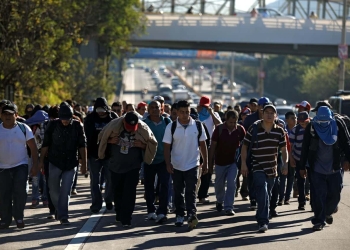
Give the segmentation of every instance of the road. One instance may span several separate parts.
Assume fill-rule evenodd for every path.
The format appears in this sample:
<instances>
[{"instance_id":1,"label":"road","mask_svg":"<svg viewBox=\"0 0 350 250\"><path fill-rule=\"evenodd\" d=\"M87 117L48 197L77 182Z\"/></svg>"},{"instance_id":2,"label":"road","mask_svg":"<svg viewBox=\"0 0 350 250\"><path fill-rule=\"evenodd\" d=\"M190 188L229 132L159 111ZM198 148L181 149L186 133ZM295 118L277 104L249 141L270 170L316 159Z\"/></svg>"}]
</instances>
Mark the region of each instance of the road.
<instances>
[{"instance_id":1,"label":"road","mask_svg":"<svg viewBox=\"0 0 350 250\"><path fill-rule=\"evenodd\" d=\"M349 250L350 246L349 234L350 230L350 173L346 172L344 176L344 186L338 213L334 215L334 223L325 227L323 231L317 232L312 231L310 206L304 211L297 211L297 199L291 199L291 205L278 207L279 216L271 221L268 232L258 235L254 214L249 208L249 202L243 201L238 197L235 203L236 216L228 217L215 211L215 199L213 186L210 187L210 204L198 205L198 216L200 221L197 229L189 232L186 226L178 228L174 227L175 216L171 214L168 221L162 225L157 225L152 221L146 221L146 204L143 198L143 186L138 185L136 205L131 228L125 229L115 222L115 216L112 211L102 212L98 215L91 216L89 209L91 200L89 188L89 180L79 175L77 196L72 196L69 209L71 225L63 226L55 221L47 219L48 209L40 207L36 209L29 209L31 202L31 193L29 193L25 212L25 219L26 227L22 230L16 229L13 224L10 229L0 231L0 250L21 249L82 249L86 250L121 249L179 249L188 250L193 249L204 250L237 248L246 250L265 249L273 250L290 249L326 250L330 249ZM146 84L151 84L149 75L140 70L132 69L125 73L127 87L124 100L136 103L140 100L139 89Z\"/></svg>"}]
</instances>

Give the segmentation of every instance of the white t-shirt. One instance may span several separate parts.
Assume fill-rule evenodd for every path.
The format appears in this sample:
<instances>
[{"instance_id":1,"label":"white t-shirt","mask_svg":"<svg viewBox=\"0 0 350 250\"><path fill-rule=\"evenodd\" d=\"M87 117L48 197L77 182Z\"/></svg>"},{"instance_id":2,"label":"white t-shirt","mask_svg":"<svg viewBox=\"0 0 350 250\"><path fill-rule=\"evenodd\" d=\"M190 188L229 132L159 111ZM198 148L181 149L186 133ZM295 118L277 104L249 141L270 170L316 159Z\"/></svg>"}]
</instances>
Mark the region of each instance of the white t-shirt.
<instances>
[{"instance_id":1,"label":"white t-shirt","mask_svg":"<svg viewBox=\"0 0 350 250\"><path fill-rule=\"evenodd\" d=\"M26 130L26 137L19 126L17 125L11 129L7 129L3 127L3 124L0 124L0 169L7 169L15 167L24 164L28 164L28 157L26 145L26 142L34 137L30 127L25 124L23 124Z\"/></svg>"},{"instance_id":2,"label":"white t-shirt","mask_svg":"<svg viewBox=\"0 0 350 250\"><path fill-rule=\"evenodd\" d=\"M186 129L177 120L177 126L174 133L173 138L174 139L171 152L171 162L175 170L185 171L189 170L199 165L200 154L200 150L198 146L198 130L195 121L190 117L190 121ZM163 139L163 143L171 144L172 140L171 129L172 123L169 123L166 128L165 133ZM202 125L202 133L199 141L204 141L207 139L203 125Z\"/></svg>"},{"instance_id":3,"label":"white t-shirt","mask_svg":"<svg viewBox=\"0 0 350 250\"><path fill-rule=\"evenodd\" d=\"M210 140L215 129L215 124L214 124L212 116L210 115L207 119L203 121L203 122L206 126L210 135ZM220 117L218 113L216 112L214 112L214 116L220 121L222 122Z\"/></svg>"}]
</instances>

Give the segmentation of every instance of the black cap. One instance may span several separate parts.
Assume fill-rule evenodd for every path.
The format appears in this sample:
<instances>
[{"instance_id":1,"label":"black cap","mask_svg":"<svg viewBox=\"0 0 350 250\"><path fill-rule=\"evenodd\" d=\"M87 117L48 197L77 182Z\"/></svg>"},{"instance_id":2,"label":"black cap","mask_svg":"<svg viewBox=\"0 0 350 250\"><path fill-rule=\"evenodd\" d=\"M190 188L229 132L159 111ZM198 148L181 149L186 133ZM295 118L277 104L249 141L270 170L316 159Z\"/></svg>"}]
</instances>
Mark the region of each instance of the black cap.
<instances>
[{"instance_id":1,"label":"black cap","mask_svg":"<svg viewBox=\"0 0 350 250\"><path fill-rule=\"evenodd\" d=\"M138 123L139 119L137 114L134 112L133 111L126 113L126 114L124 118L125 122L125 128L132 131L136 131L138 128Z\"/></svg>"},{"instance_id":2,"label":"black cap","mask_svg":"<svg viewBox=\"0 0 350 250\"><path fill-rule=\"evenodd\" d=\"M73 116L73 110L71 106L67 105L61 104L58 114L60 120L70 120Z\"/></svg>"},{"instance_id":3,"label":"black cap","mask_svg":"<svg viewBox=\"0 0 350 250\"><path fill-rule=\"evenodd\" d=\"M258 99L256 98L251 98L249 102L249 104L253 104L252 103L258 104Z\"/></svg>"},{"instance_id":4,"label":"black cap","mask_svg":"<svg viewBox=\"0 0 350 250\"><path fill-rule=\"evenodd\" d=\"M329 108L330 109L332 109L332 106L327 102L323 101L319 101L319 103L318 101L315 108L310 111L315 112L319 111L318 110L321 106L325 106Z\"/></svg>"},{"instance_id":5,"label":"black cap","mask_svg":"<svg viewBox=\"0 0 350 250\"><path fill-rule=\"evenodd\" d=\"M0 105L4 105L11 104L11 101L4 99L0 101Z\"/></svg>"},{"instance_id":6,"label":"black cap","mask_svg":"<svg viewBox=\"0 0 350 250\"><path fill-rule=\"evenodd\" d=\"M3 106L2 111L2 113L8 112L9 113L18 113L18 110L16 105L11 103L9 104L5 104L7 105Z\"/></svg>"}]
</instances>

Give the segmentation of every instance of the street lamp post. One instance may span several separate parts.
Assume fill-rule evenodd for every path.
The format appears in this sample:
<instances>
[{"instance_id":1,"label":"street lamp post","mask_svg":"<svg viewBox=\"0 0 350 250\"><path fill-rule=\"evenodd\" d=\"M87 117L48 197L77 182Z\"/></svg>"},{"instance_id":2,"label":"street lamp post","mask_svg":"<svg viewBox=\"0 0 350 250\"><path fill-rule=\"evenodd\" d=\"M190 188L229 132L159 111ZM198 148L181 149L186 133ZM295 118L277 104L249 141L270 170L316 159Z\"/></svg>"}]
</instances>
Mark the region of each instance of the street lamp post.
<instances>
[{"instance_id":1,"label":"street lamp post","mask_svg":"<svg viewBox=\"0 0 350 250\"><path fill-rule=\"evenodd\" d=\"M339 90L344 90L345 86L345 60L347 56L346 36L346 22L347 4L347 0L343 0L343 7L342 26L341 45L341 46L345 47L346 51L346 57L345 55L341 56L340 54L342 53L339 53L340 61L339 80L339 87L338 85Z\"/></svg>"}]
</instances>

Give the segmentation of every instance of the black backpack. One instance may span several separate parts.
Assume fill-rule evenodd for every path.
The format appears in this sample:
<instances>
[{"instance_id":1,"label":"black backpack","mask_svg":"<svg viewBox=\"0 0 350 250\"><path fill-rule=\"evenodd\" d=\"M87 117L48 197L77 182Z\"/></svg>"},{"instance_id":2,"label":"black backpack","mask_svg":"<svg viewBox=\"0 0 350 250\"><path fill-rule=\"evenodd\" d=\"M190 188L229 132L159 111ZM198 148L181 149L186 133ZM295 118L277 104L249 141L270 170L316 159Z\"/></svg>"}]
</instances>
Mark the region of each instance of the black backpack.
<instances>
[{"instance_id":1,"label":"black backpack","mask_svg":"<svg viewBox=\"0 0 350 250\"><path fill-rule=\"evenodd\" d=\"M197 120L195 120L197 129L198 131L198 146L199 148L200 144L199 140L202 134L202 127L201 125L205 126L201 121ZM177 126L177 122L176 120L172 123L171 127L171 131L172 139L171 147L172 149L173 140L173 136L175 132ZM209 134L208 132L207 136L208 138L208 134ZM209 140L210 142L210 138L209 136ZM207 134L207 131L206 132ZM207 146L208 148L208 145Z\"/></svg>"}]
</instances>

